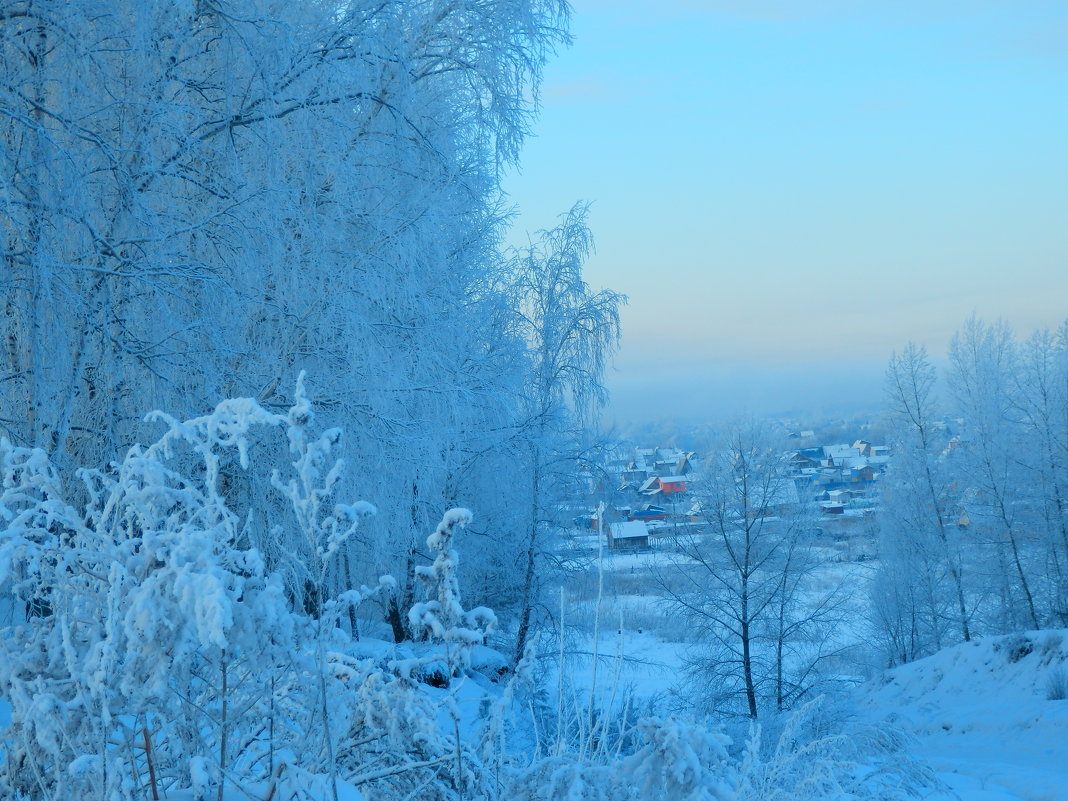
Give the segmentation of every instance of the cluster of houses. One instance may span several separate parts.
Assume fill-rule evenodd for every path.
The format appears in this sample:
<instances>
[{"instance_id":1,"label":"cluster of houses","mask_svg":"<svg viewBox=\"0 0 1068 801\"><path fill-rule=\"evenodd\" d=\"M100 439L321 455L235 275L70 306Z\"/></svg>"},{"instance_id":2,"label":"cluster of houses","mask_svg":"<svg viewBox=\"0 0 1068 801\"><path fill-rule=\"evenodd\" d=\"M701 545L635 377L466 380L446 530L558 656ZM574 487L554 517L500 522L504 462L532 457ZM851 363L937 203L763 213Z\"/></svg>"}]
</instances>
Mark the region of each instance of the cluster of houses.
<instances>
[{"instance_id":1,"label":"cluster of houses","mask_svg":"<svg viewBox=\"0 0 1068 801\"><path fill-rule=\"evenodd\" d=\"M883 473L890 459L889 446L872 444L863 440L857 440L851 445L835 445L801 449L792 453L791 465L800 493L818 502L824 514L844 514L852 504L864 510L872 509L871 496L878 477Z\"/></svg>"},{"instance_id":2,"label":"cluster of houses","mask_svg":"<svg viewBox=\"0 0 1068 801\"><path fill-rule=\"evenodd\" d=\"M699 529L704 522L694 488L701 482L701 463L696 453L675 448L635 448L632 453L618 457L606 465L608 473L620 476L620 484L612 494L615 504L601 506L598 511L575 519L575 524L605 531L609 546L615 548L639 548L664 535L678 535L681 529ZM797 509L804 503L816 504L820 514L827 516L860 517L873 513L876 500L877 483L890 459L889 447L857 439L852 445L840 444L799 449L787 452L789 480L781 482L760 513L767 516L781 515Z\"/></svg>"}]
</instances>

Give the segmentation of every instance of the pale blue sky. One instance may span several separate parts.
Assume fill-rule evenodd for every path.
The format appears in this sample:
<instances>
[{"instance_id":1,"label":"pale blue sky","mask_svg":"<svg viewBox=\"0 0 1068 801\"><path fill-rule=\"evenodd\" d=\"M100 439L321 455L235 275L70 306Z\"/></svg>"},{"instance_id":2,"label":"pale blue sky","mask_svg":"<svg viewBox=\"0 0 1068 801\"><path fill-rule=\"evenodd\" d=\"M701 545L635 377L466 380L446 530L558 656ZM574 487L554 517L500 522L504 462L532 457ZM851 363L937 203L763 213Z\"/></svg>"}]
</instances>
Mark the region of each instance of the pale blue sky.
<instances>
[{"instance_id":1,"label":"pale blue sky","mask_svg":"<svg viewBox=\"0 0 1068 801\"><path fill-rule=\"evenodd\" d=\"M1068 317L1068 2L1013 0L842 2L831 0L675 0L667 3L575 0L572 45L547 67L540 119L524 153L522 174L510 176L505 186L521 209L517 230L545 227L577 199L590 200L597 252L586 268L590 283L627 293L623 345L609 382L619 418L805 408L826 397L828 383L849 402L878 401L885 358L912 339L939 353L969 313L1004 318L1021 333ZM673 408L645 402L656 381Z\"/></svg>"}]
</instances>

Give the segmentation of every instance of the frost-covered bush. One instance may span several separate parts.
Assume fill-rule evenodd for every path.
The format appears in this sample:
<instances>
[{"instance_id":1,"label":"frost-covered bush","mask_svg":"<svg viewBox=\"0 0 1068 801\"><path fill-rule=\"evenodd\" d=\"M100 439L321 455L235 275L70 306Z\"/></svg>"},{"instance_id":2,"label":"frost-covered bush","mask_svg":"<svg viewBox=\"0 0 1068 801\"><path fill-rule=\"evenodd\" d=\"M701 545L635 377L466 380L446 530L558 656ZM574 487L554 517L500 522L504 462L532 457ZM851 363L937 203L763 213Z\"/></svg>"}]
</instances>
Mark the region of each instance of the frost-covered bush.
<instances>
[{"instance_id":1,"label":"frost-covered bush","mask_svg":"<svg viewBox=\"0 0 1068 801\"><path fill-rule=\"evenodd\" d=\"M814 732L822 727L814 717L823 702L819 699L803 706L789 717L777 737L763 739L758 726L752 728L741 759L738 801L837 801L862 798L868 801L903 801L928 797L936 790L943 789L932 771L906 754L906 735L894 729L874 727L839 727L837 733L818 735Z\"/></svg>"},{"instance_id":2,"label":"frost-covered bush","mask_svg":"<svg viewBox=\"0 0 1068 801\"><path fill-rule=\"evenodd\" d=\"M429 567L416 567L416 576L424 583L431 598L425 602L417 603L409 610L408 618L413 632L441 642L445 645L447 665L452 675L456 676L470 667L472 650L477 646L485 645L486 639L497 623L495 614L487 607L478 607L466 612L461 603L457 569L459 558L452 546L456 533L470 522L472 516L469 510L457 508L447 512L436 529L427 539L427 547L436 554L435 562Z\"/></svg>"},{"instance_id":3,"label":"frost-covered bush","mask_svg":"<svg viewBox=\"0 0 1068 801\"><path fill-rule=\"evenodd\" d=\"M586 801L640 801L646 799L676 799L680 801L725 801L736 798L740 782L737 766L730 760L727 750L729 739L709 727L668 719L650 718L640 722L641 744L635 751L620 753L599 750L585 759L573 752L551 755L538 760L515 776L507 797L518 799L576 798Z\"/></svg>"},{"instance_id":4,"label":"frost-covered bush","mask_svg":"<svg viewBox=\"0 0 1068 801\"><path fill-rule=\"evenodd\" d=\"M44 452L0 442L0 593L13 622L0 629L0 694L12 707L12 723L0 740L0 797L7 799L145 799L185 787L198 798L216 794L220 785L258 787L280 799L337 775L370 787L410 772L423 786L456 784L443 766L456 748L435 729L436 707L401 668L345 655L352 642L339 622L348 609L379 589L362 587L327 596L327 577L336 567L336 554L372 506L335 503L333 493L344 465L330 457L341 432L311 433L312 409L298 382L295 402L287 416L272 414L246 398L222 402L211 414L183 422L155 413L168 429L151 447L134 446L118 465L78 473L86 501L77 509ZM269 572L253 543L264 536L229 507L223 475L228 464L248 470L252 430L285 427L293 467L292 476L272 478L291 508L293 558L318 600L313 610L286 593L279 574Z\"/></svg>"},{"instance_id":5,"label":"frost-covered bush","mask_svg":"<svg viewBox=\"0 0 1068 801\"><path fill-rule=\"evenodd\" d=\"M1046 696L1047 700L1055 701L1068 699L1068 674L1064 667L1058 667L1051 670L1047 675L1046 690Z\"/></svg>"},{"instance_id":6,"label":"frost-covered bush","mask_svg":"<svg viewBox=\"0 0 1068 801\"><path fill-rule=\"evenodd\" d=\"M222 454L233 447L247 465L247 435L252 426L277 424L277 419L246 399L222 402L213 414L182 423L161 416L170 430L150 448L132 447L122 462L107 469L80 471L87 502L75 511L43 452L0 443L3 483L0 511L4 526L0 543L0 591L26 606L24 620L0 632L0 691L12 706L13 724L5 735L4 788L9 795L36 798L133 798L192 783L193 775L207 770L215 779L242 762L254 764L267 749L258 733L246 732L237 740L232 709L262 719L268 703L261 678L273 666L287 663L296 645L296 625L276 576L268 575L239 518L229 510L218 486ZM193 474L176 470L180 457L196 456L202 469Z\"/></svg>"},{"instance_id":7,"label":"frost-covered bush","mask_svg":"<svg viewBox=\"0 0 1068 801\"><path fill-rule=\"evenodd\" d=\"M670 718L648 718L638 725L642 743L633 751L601 752L585 758L573 751L534 760L527 768L516 772L505 796L511 799L580 799L588 801L842 801L849 798L870 801L899 801L927 798L936 790L943 789L931 771L905 756L903 736L890 730L864 729L811 739L802 732L810 706L798 711L770 746L763 743L759 727L755 726L737 754L731 747L731 740L715 725Z\"/></svg>"}]
</instances>

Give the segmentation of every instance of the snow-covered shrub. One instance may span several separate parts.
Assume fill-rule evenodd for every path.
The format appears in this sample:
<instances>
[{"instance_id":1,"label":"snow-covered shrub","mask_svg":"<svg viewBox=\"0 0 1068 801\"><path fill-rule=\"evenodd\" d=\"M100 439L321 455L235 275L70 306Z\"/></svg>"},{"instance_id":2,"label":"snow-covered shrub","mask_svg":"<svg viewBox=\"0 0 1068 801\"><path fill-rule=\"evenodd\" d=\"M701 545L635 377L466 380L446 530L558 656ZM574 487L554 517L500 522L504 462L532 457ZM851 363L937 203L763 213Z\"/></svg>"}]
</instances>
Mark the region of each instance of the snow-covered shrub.
<instances>
[{"instance_id":1,"label":"snow-covered shrub","mask_svg":"<svg viewBox=\"0 0 1068 801\"><path fill-rule=\"evenodd\" d=\"M777 735L764 736L756 723L738 747L717 723L674 717L647 717L638 722L634 740L618 740L612 747L591 749L570 744L536 757L526 767L513 771L504 796L510 799L580 799L584 801L763 801L840 801L863 798L869 801L902 801L926 798L942 787L931 770L907 756L905 735L895 729L841 724L831 734L821 733L825 720L817 715L822 703L816 700L793 712Z\"/></svg>"},{"instance_id":2,"label":"snow-covered shrub","mask_svg":"<svg viewBox=\"0 0 1068 801\"><path fill-rule=\"evenodd\" d=\"M1047 676L1046 693L1047 700L1055 701L1068 699L1068 671L1063 667L1056 667L1049 672Z\"/></svg>"},{"instance_id":3,"label":"snow-covered shrub","mask_svg":"<svg viewBox=\"0 0 1068 801\"><path fill-rule=\"evenodd\" d=\"M694 725L671 719L663 720L653 718L643 721L639 726L646 744L625 760L621 766L621 777L640 791L643 798L669 798L681 801L707 801L732 798L738 781L736 768L729 761L727 750L730 741L725 735L707 726Z\"/></svg>"},{"instance_id":4,"label":"snow-covered shrub","mask_svg":"<svg viewBox=\"0 0 1068 801\"><path fill-rule=\"evenodd\" d=\"M791 714L776 737L762 737L760 728L754 724L741 756L738 801L837 801L862 798L868 801L903 801L928 797L941 786L933 772L907 755L905 734L895 729L866 726L840 726L834 734L815 735L822 726L817 718L824 699L815 699Z\"/></svg>"},{"instance_id":5,"label":"snow-covered shrub","mask_svg":"<svg viewBox=\"0 0 1068 801\"><path fill-rule=\"evenodd\" d=\"M730 760L726 748L730 739L705 725L685 723L678 720L649 718L639 725L641 740L637 750L621 753L602 750L587 756L571 751L543 757L514 775L506 795L513 799L542 799L573 798L588 801L640 801L659 799L671 799L679 801L725 801L736 798L740 780L737 768Z\"/></svg>"},{"instance_id":6,"label":"snow-covered shrub","mask_svg":"<svg viewBox=\"0 0 1068 801\"><path fill-rule=\"evenodd\" d=\"M275 418L248 400L222 402L212 414L183 423L163 417L170 430L150 448L132 447L119 465L79 473L88 501L80 512L64 501L63 491L42 452L3 444L2 538L0 542L0 590L28 603L25 620L0 632L0 691L12 704L13 727L4 735L6 792L31 798L131 798L191 783L190 760L201 756L217 777L258 750L260 736L246 731L243 740L234 739L233 712L260 718L266 705L261 676L287 661L294 645L294 624L277 578L266 574L258 552L244 545L248 538L241 521L229 510L218 486L222 453L234 447L245 464L248 429L277 423ZM201 470L193 475L176 470L177 455L197 457Z\"/></svg>"},{"instance_id":7,"label":"snow-covered shrub","mask_svg":"<svg viewBox=\"0 0 1068 801\"><path fill-rule=\"evenodd\" d=\"M1034 643L1028 635L1020 633L1013 635L1006 640L1003 645L1006 652L1006 657L1009 663L1016 663L1033 652L1034 648Z\"/></svg>"},{"instance_id":8,"label":"snow-covered shrub","mask_svg":"<svg viewBox=\"0 0 1068 801\"><path fill-rule=\"evenodd\" d=\"M413 632L443 643L446 648L446 660L451 674L457 676L470 667L472 648L485 645L486 638L496 625L496 617L490 609L480 606L466 612L461 603L457 569L459 558L452 546L456 533L470 522L472 516L470 510L458 508L447 511L436 529L427 539L427 547L436 555L434 563L428 567L416 567L416 575L426 586L430 599L414 605L407 615Z\"/></svg>"},{"instance_id":9,"label":"snow-covered shrub","mask_svg":"<svg viewBox=\"0 0 1068 801\"><path fill-rule=\"evenodd\" d=\"M222 402L211 414L183 422L155 412L168 429L151 447L133 446L119 464L79 473L86 501L75 510L45 453L0 441L0 595L15 606L14 623L0 630L0 695L12 705L12 723L0 742L0 798L151 798L170 789L218 786L219 782L269 781L287 752L302 754L298 767L306 773L335 774L337 732L323 698L342 694L351 681L327 651L348 641L337 625L338 616L374 589L350 590L324 603L322 589L331 558L371 506L336 504L325 511L343 466L327 458L340 432L309 436L310 406L298 381L295 404L286 417L269 413L248 398ZM220 474L230 460L247 470L251 430L282 425L288 430L295 477L275 482L289 502L305 548L295 556L320 598L315 619L293 610L277 574L267 573L248 526L229 506ZM354 720L366 694L329 709L341 722ZM395 701L384 693L376 702L386 709Z\"/></svg>"},{"instance_id":10,"label":"snow-covered shrub","mask_svg":"<svg viewBox=\"0 0 1068 801\"><path fill-rule=\"evenodd\" d=\"M330 670L337 681L330 702L346 710L344 715L338 714L334 722L337 731L342 732L337 744L337 768L340 775L375 799L418 797L430 801L455 798L456 788L462 780L456 776L469 768L456 765L456 744L438 724L439 705L424 685L387 665L384 669L372 660L356 660L331 653Z\"/></svg>"}]
</instances>

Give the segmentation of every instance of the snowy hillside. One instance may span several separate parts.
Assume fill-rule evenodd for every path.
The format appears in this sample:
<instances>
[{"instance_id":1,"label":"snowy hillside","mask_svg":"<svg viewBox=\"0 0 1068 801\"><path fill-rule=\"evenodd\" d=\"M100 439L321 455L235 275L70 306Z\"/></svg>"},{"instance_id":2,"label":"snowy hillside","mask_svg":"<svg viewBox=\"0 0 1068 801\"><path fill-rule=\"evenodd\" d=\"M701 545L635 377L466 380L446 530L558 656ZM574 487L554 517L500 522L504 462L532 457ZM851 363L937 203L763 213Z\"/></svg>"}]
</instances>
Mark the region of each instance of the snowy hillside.
<instances>
[{"instance_id":1,"label":"snowy hillside","mask_svg":"<svg viewBox=\"0 0 1068 801\"><path fill-rule=\"evenodd\" d=\"M882 681L867 685L859 694L857 709L873 722L886 721L916 735L915 755L929 762L945 782L967 801L993 799L1022 799L1026 801L1062 801L1068 798L1068 630L1055 630L986 638L945 649L930 657L887 671Z\"/></svg>"}]
</instances>

